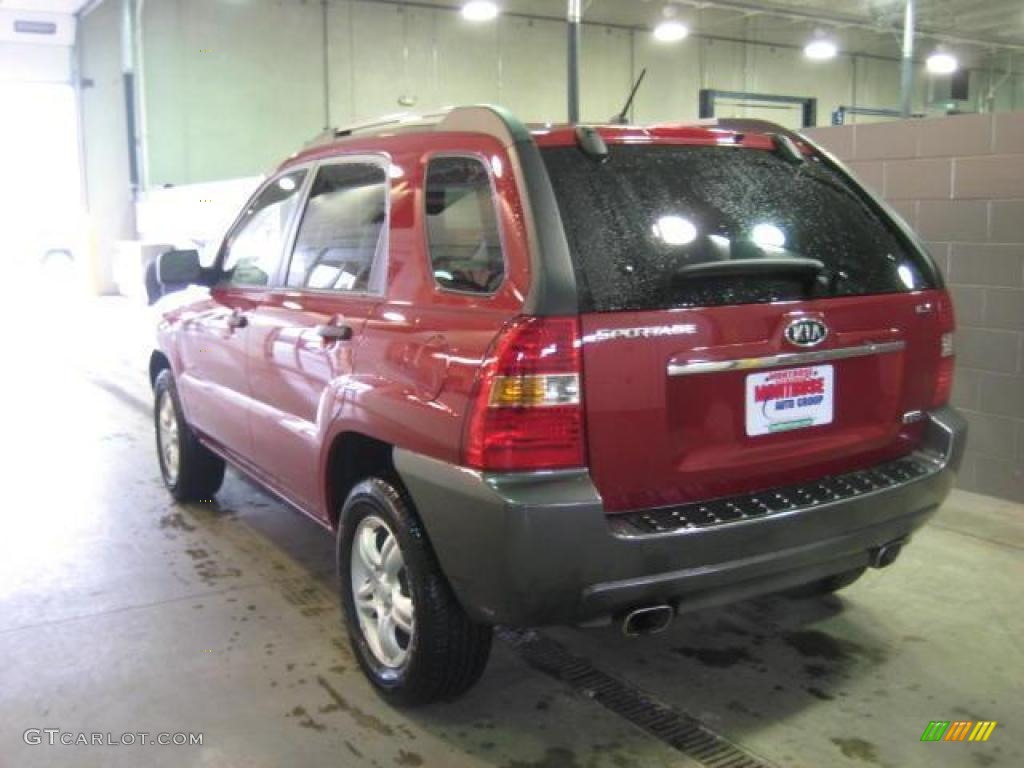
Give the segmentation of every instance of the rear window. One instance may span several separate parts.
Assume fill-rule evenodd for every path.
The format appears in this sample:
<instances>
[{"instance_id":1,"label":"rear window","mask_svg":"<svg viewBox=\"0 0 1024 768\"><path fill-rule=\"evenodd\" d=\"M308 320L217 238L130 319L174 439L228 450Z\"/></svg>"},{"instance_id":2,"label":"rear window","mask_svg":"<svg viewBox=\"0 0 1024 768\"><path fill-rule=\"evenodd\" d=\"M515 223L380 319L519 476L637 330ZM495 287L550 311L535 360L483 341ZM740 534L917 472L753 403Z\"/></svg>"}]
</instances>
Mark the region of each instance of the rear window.
<instances>
[{"instance_id":1,"label":"rear window","mask_svg":"<svg viewBox=\"0 0 1024 768\"><path fill-rule=\"evenodd\" d=\"M813 158L799 164L770 151L737 147L653 146L611 145L609 160L600 164L573 146L542 150L558 202L577 277L582 311L652 310L679 307L756 303L820 297L904 292L934 287L931 268L867 199L826 164ZM817 259L826 267L816 276L779 274L712 276L687 275L685 267L706 262L760 259Z\"/></svg>"}]
</instances>

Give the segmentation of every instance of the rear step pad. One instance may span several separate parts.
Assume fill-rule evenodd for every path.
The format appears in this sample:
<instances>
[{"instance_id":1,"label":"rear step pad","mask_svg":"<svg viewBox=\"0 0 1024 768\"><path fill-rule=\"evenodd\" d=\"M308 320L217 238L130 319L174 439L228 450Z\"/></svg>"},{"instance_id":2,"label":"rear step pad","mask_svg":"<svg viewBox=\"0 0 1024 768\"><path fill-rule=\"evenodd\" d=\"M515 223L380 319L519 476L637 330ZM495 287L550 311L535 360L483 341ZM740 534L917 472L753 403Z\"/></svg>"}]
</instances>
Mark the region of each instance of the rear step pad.
<instances>
[{"instance_id":1,"label":"rear step pad","mask_svg":"<svg viewBox=\"0 0 1024 768\"><path fill-rule=\"evenodd\" d=\"M621 536L653 535L686 529L705 528L757 517L763 517L853 497L917 480L941 469L937 464L911 456L866 469L827 478L816 481L739 496L629 513L610 515L608 519L614 533Z\"/></svg>"}]
</instances>

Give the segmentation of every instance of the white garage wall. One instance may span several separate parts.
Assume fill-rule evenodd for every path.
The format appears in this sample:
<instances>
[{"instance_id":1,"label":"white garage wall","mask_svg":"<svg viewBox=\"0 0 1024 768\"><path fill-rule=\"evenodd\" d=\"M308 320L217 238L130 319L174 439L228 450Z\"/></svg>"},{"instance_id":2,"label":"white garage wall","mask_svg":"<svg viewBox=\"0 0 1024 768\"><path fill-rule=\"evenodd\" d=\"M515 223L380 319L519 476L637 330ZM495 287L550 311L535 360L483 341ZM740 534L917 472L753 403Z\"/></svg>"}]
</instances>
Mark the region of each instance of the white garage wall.
<instances>
[{"instance_id":1,"label":"white garage wall","mask_svg":"<svg viewBox=\"0 0 1024 768\"><path fill-rule=\"evenodd\" d=\"M75 18L69 15L5 9L0 6L0 82L35 83L71 83L73 70L71 57L75 34ZM15 24L20 21L41 22L54 25L54 34L34 34L17 31Z\"/></svg>"},{"instance_id":2,"label":"white garage wall","mask_svg":"<svg viewBox=\"0 0 1024 768\"><path fill-rule=\"evenodd\" d=\"M46 46L7 42L0 42L0 82L68 83L72 82L71 54L72 48L63 46Z\"/></svg>"},{"instance_id":3,"label":"white garage wall","mask_svg":"<svg viewBox=\"0 0 1024 768\"><path fill-rule=\"evenodd\" d=\"M142 21L143 47L140 69L145 98L149 185L192 182L248 176L262 171L322 127L324 101L321 12L316 3L261 1L242 3L219 0L166 0L146 3Z\"/></svg>"},{"instance_id":4,"label":"white garage wall","mask_svg":"<svg viewBox=\"0 0 1024 768\"><path fill-rule=\"evenodd\" d=\"M566 28L563 22L506 17L493 24L470 24L453 11L360 0L279 0L155 0L144 4L142 75L149 185L192 183L261 173L329 124L338 125L405 110L424 111L459 103L488 102L504 104L526 121L562 120L565 115ZM798 46L809 34L805 25L755 17L710 25L705 32L721 39L695 37L679 45L658 45L644 32L587 24L584 28L581 112L586 121L605 121L622 106L633 78L646 66L649 75L636 103L634 117L639 122L695 119L699 88L778 92L819 98L818 124L827 124L831 110L842 103L894 108L899 98L899 65L895 60L842 56L829 63L806 62ZM849 30L842 33L846 49L895 51L896 42ZM1021 77L999 90L998 108L1023 107ZM745 113L792 124L796 113L752 108ZM791 45L753 45L740 40L791 40ZM925 82L919 79L917 109L924 108ZM987 72L974 78L977 93Z\"/></svg>"}]
</instances>

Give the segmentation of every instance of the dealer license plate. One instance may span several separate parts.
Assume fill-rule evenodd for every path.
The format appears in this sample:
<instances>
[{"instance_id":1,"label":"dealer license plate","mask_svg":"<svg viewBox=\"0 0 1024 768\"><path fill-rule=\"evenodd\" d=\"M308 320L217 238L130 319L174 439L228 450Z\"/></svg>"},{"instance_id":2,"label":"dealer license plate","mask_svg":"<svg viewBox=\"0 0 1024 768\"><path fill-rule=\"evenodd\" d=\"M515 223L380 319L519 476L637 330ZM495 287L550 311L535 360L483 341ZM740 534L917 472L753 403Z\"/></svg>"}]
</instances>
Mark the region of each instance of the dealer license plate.
<instances>
[{"instance_id":1,"label":"dealer license plate","mask_svg":"<svg viewBox=\"0 0 1024 768\"><path fill-rule=\"evenodd\" d=\"M748 375L746 379L746 434L750 437L829 424L833 421L834 409L834 373L832 364L799 368L776 370Z\"/></svg>"}]
</instances>

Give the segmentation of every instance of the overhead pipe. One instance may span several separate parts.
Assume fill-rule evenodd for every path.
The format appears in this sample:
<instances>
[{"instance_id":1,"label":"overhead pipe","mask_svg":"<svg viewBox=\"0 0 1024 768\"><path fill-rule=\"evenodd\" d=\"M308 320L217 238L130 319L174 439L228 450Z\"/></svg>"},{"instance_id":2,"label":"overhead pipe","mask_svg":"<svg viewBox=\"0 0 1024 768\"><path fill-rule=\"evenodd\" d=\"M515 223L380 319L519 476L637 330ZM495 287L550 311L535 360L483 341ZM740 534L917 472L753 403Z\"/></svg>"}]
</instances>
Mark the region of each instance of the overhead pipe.
<instances>
[{"instance_id":1,"label":"overhead pipe","mask_svg":"<svg viewBox=\"0 0 1024 768\"><path fill-rule=\"evenodd\" d=\"M915 21L915 0L906 0L904 20L901 65L901 116L905 119L911 117L912 113L913 93L914 63L913 58L914 53Z\"/></svg>"},{"instance_id":2,"label":"overhead pipe","mask_svg":"<svg viewBox=\"0 0 1024 768\"><path fill-rule=\"evenodd\" d=\"M583 11L582 6L583 0L568 0L567 16L568 26L568 118L570 124L578 124L580 117L580 100L579 63L581 43L581 27Z\"/></svg>"},{"instance_id":3,"label":"overhead pipe","mask_svg":"<svg viewBox=\"0 0 1024 768\"><path fill-rule=\"evenodd\" d=\"M138 190L139 183L136 144L135 84L134 27L134 5L132 0L121 0L120 41L122 79L122 90L126 119L126 134L128 146L129 176L132 189L133 199Z\"/></svg>"},{"instance_id":4,"label":"overhead pipe","mask_svg":"<svg viewBox=\"0 0 1024 768\"><path fill-rule=\"evenodd\" d=\"M143 123L140 107L140 87L138 67L141 56L140 18L142 7L142 0L121 0L120 38L122 79L122 87L126 120L126 133L128 154L129 176L133 200L137 200L139 192L145 185L143 176L145 165L140 134L140 129Z\"/></svg>"},{"instance_id":5,"label":"overhead pipe","mask_svg":"<svg viewBox=\"0 0 1024 768\"><path fill-rule=\"evenodd\" d=\"M146 190L149 185L149 148L148 113L145 78L146 72L145 56L146 52L143 37L143 24L146 0L135 0L133 22L134 77L136 120L136 151L138 175L138 185L141 190Z\"/></svg>"}]
</instances>

